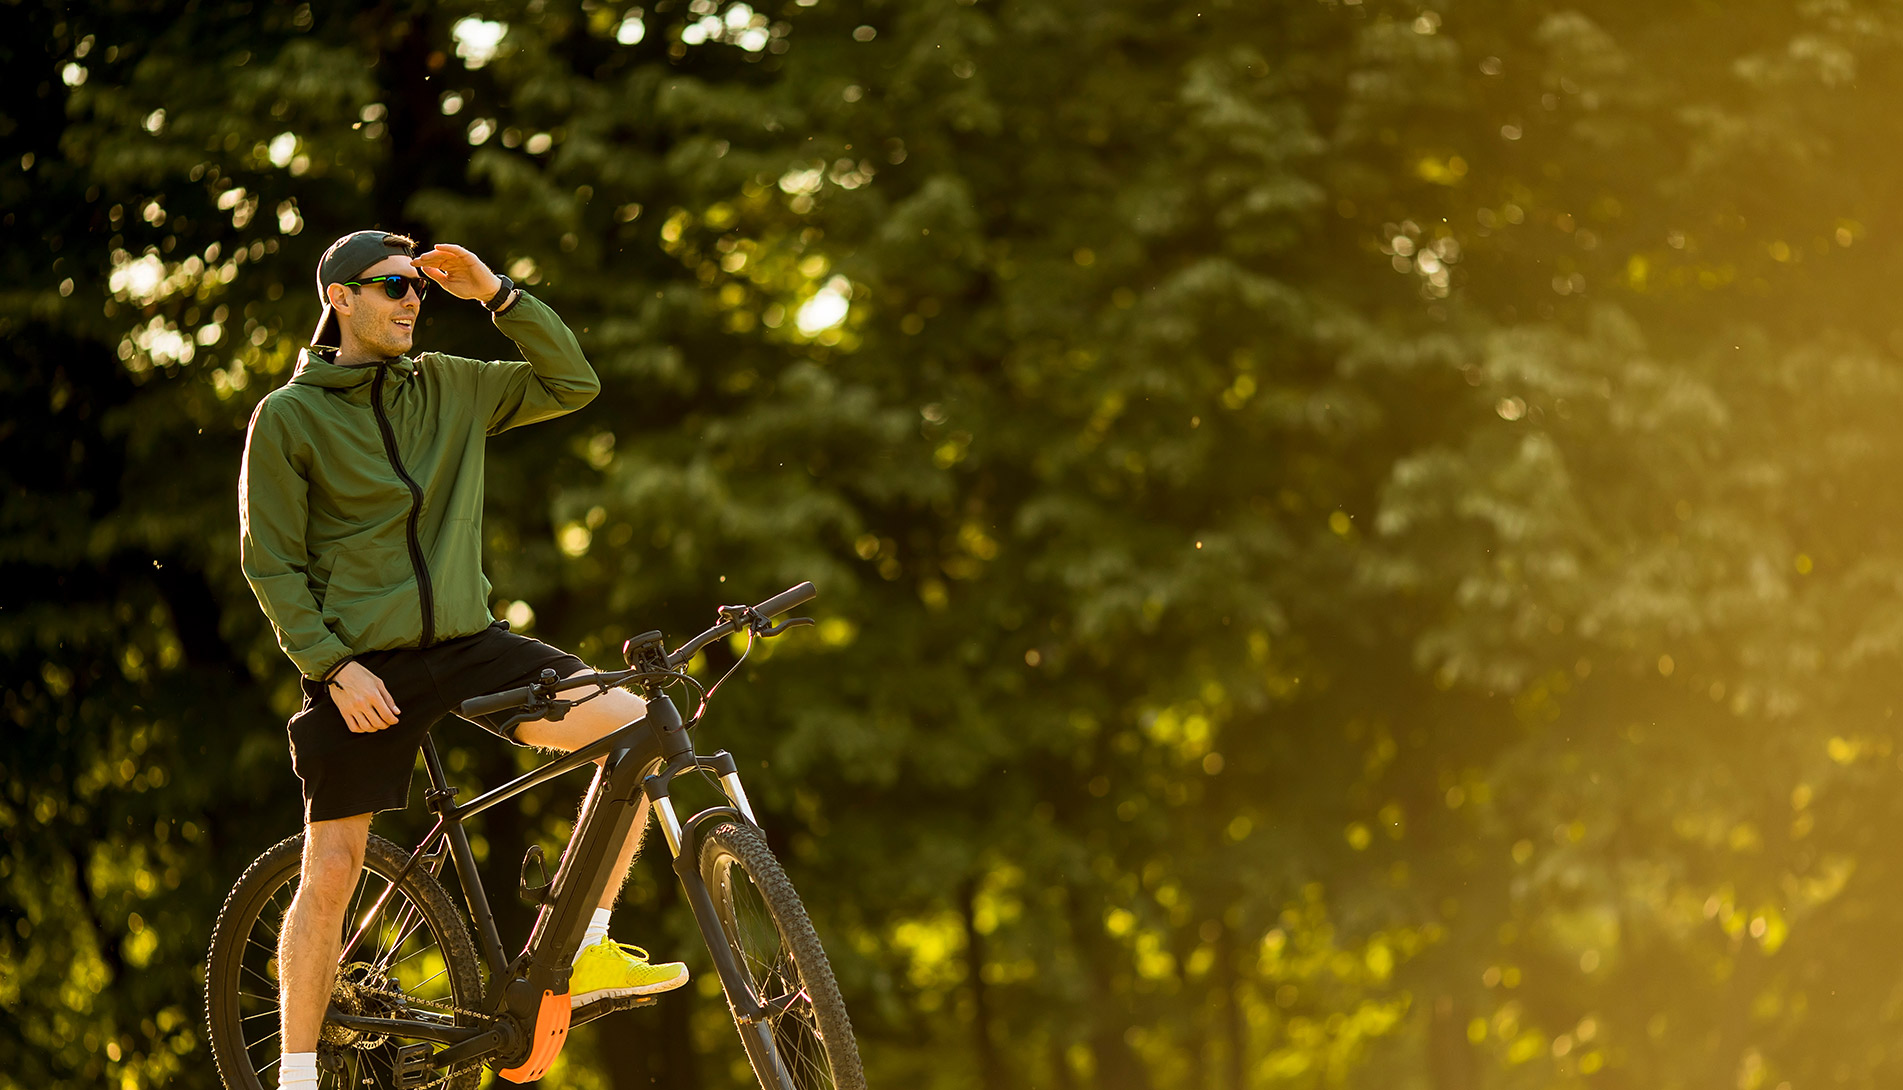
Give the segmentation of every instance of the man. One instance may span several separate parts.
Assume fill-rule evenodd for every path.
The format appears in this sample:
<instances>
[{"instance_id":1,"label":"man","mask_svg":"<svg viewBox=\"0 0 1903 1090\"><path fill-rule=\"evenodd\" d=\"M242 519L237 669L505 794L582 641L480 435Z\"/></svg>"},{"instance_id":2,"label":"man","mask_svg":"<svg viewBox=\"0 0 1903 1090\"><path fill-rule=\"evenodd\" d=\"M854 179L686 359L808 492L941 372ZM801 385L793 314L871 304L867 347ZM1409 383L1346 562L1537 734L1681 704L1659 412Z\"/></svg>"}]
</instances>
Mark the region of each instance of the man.
<instances>
[{"instance_id":1,"label":"man","mask_svg":"<svg viewBox=\"0 0 1903 1090\"><path fill-rule=\"evenodd\" d=\"M250 423L240 484L242 567L285 651L303 674L304 704L288 725L294 767L304 787L306 830L301 882L282 927L279 956L283 1090L316 1086L316 1045L333 984L347 906L361 874L367 834L374 812L405 807L417 750L430 725L470 696L526 684L548 667L566 677L586 670L582 661L492 621L480 553L485 438L506 429L563 415L592 401L600 385L572 333L554 313L460 246L440 244L419 256L408 237L361 230L338 239L320 259L316 284L324 305L315 334L288 384L265 397ZM528 362L482 362L435 353L408 355L422 301L431 285L486 306ZM686 983L684 964L649 965L640 950L614 943L605 935L618 881L605 894L575 963L570 1002L663 991ZM567 751L587 744L645 713L640 697L617 689L572 710L563 721L522 723L510 741ZM623 882L646 822L645 800L620 855Z\"/></svg>"}]
</instances>

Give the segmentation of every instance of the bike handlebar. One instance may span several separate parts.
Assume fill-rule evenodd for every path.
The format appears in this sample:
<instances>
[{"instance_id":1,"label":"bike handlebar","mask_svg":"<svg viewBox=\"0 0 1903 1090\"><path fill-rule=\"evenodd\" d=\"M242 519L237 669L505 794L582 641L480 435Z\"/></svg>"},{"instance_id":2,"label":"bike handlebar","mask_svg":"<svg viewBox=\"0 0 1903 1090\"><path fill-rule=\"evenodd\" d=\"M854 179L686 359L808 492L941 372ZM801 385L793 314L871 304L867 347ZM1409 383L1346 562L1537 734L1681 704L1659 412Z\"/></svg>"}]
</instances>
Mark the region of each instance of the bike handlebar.
<instances>
[{"instance_id":1,"label":"bike handlebar","mask_svg":"<svg viewBox=\"0 0 1903 1090\"><path fill-rule=\"evenodd\" d=\"M720 611L725 618L722 622L696 636L666 657L670 668L676 668L688 662L701 648L715 640L746 628L758 619L766 619L813 599L817 593L812 583L807 580L755 606L722 607Z\"/></svg>"},{"instance_id":2,"label":"bike handlebar","mask_svg":"<svg viewBox=\"0 0 1903 1090\"><path fill-rule=\"evenodd\" d=\"M722 607L723 621L696 636L666 657L669 668L674 669L689 661L706 644L764 621L815 598L818 592L810 581L805 581L752 607ZM536 685L470 698L458 706L458 715L473 717L528 706L540 698ZM563 681L564 687L592 684L617 684L641 671L632 669L627 671L581 675ZM767 636L775 634L775 630L765 630Z\"/></svg>"},{"instance_id":3,"label":"bike handlebar","mask_svg":"<svg viewBox=\"0 0 1903 1090\"><path fill-rule=\"evenodd\" d=\"M520 707L531 703L536 697L535 686L525 686L515 689L474 697L462 702L458 709L458 714L468 717L484 715Z\"/></svg>"},{"instance_id":4,"label":"bike handlebar","mask_svg":"<svg viewBox=\"0 0 1903 1090\"><path fill-rule=\"evenodd\" d=\"M815 598L817 592L810 580L799 584L753 607L753 611L763 617L768 619Z\"/></svg>"}]
</instances>

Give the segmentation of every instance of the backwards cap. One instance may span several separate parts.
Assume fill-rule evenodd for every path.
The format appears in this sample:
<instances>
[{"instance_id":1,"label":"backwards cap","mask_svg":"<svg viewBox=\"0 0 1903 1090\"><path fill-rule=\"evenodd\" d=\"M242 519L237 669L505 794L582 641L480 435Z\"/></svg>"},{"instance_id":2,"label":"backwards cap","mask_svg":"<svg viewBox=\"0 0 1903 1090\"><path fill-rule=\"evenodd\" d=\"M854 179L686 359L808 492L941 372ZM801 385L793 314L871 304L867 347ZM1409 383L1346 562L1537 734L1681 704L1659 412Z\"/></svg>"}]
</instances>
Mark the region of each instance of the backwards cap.
<instances>
[{"instance_id":1,"label":"backwards cap","mask_svg":"<svg viewBox=\"0 0 1903 1090\"><path fill-rule=\"evenodd\" d=\"M348 234L334 241L321 257L317 272L316 285L323 308L311 341L313 347L339 347L341 339L340 331L327 294L328 285L353 281L371 267L393 255L414 256L416 243L404 235L376 230L364 230Z\"/></svg>"}]
</instances>

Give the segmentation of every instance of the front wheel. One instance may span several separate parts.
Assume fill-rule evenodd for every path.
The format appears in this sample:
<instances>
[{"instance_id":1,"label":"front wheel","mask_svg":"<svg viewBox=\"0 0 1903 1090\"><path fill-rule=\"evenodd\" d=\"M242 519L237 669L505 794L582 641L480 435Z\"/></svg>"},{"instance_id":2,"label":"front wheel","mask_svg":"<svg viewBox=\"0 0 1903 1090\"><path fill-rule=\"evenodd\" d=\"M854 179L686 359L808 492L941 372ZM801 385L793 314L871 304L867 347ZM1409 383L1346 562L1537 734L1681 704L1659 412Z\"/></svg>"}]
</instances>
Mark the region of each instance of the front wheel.
<instances>
[{"instance_id":1,"label":"front wheel","mask_svg":"<svg viewBox=\"0 0 1903 1090\"><path fill-rule=\"evenodd\" d=\"M757 830L734 822L716 826L700 844L699 869L715 906L725 938L739 964L754 1002L770 1005L781 1012L757 1024L738 1026L756 1076L767 1090L864 1090L866 1083L851 1026L832 971L812 925L789 880Z\"/></svg>"}]
</instances>

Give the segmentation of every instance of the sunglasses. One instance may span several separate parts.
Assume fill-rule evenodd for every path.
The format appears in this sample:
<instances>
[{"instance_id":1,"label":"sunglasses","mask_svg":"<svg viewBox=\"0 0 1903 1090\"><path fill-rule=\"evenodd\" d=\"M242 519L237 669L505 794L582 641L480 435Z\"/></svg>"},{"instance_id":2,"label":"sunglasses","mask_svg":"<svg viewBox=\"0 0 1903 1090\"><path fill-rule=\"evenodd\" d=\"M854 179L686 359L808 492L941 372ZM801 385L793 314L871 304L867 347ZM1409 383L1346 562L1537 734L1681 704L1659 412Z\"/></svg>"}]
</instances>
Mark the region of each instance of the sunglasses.
<instances>
[{"instance_id":1,"label":"sunglasses","mask_svg":"<svg viewBox=\"0 0 1903 1090\"><path fill-rule=\"evenodd\" d=\"M391 274L383 276L372 277L359 281L347 281L343 283L347 286L361 287L381 283L388 298L392 300L401 300L414 287L420 304L427 296L430 283L421 277L405 276L401 274Z\"/></svg>"}]
</instances>

